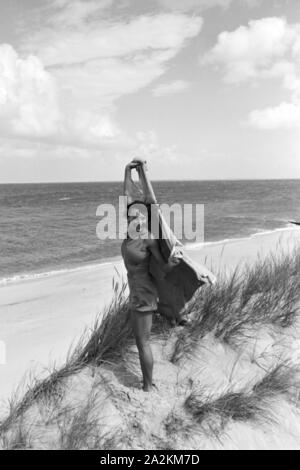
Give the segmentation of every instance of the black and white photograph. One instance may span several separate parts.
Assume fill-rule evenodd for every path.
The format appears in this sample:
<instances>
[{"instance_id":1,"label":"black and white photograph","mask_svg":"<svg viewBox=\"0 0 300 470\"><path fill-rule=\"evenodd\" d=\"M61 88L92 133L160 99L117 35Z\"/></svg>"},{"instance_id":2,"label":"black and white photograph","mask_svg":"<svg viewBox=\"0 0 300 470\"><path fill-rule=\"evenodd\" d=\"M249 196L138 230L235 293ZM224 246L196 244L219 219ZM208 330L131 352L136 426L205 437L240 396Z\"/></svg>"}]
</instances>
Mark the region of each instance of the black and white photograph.
<instances>
[{"instance_id":1,"label":"black and white photograph","mask_svg":"<svg viewBox=\"0 0 300 470\"><path fill-rule=\"evenodd\" d=\"M300 0L0 0L0 451L85 451L99 464L118 465L135 468L136 464L202 464L201 451L234 450L300 450Z\"/></svg>"}]
</instances>

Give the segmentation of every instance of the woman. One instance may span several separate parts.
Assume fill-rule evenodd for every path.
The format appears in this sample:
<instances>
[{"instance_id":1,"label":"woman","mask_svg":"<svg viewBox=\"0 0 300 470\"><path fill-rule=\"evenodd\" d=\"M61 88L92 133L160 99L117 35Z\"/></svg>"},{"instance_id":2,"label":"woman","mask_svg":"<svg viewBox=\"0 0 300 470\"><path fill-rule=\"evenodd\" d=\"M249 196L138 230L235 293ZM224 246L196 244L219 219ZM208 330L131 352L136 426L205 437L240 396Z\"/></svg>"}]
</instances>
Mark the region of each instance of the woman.
<instances>
[{"instance_id":1,"label":"woman","mask_svg":"<svg viewBox=\"0 0 300 470\"><path fill-rule=\"evenodd\" d=\"M130 306L131 308L130 319L138 350L143 378L143 390L148 393L152 388L153 359L150 341L150 336L152 325L153 312L157 310L157 290L152 276L149 270L150 257L153 256L159 264L163 272L167 273L175 267L180 261L175 258L170 258L166 264L160 252L158 243L151 234L149 230L150 226L150 222L151 204L146 202L132 201L129 197L127 210L128 226L127 237L123 242L121 250L128 276L128 282L130 294ZM125 175L125 194L128 198L127 188L132 184L131 173L132 169L137 168L142 162L136 161L126 166Z\"/></svg>"}]
</instances>

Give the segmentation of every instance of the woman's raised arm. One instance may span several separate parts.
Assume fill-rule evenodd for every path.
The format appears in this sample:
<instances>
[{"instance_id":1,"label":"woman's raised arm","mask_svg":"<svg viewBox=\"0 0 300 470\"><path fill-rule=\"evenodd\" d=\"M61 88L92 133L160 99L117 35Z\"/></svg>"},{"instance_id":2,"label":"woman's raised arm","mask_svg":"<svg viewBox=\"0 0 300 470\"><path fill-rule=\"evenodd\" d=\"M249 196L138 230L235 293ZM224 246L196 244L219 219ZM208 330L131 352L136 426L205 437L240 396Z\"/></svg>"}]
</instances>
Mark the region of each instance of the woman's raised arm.
<instances>
[{"instance_id":1,"label":"woman's raised arm","mask_svg":"<svg viewBox=\"0 0 300 470\"><path fill-rule=\"evenodd\" d=\"M124 180L123 191L124 194L127 198L127 203L130 204L134 201L131 195L130 190L134 185L131 174L132 170L132 169L137 168L137 166L141 163L135 162L130 162L130 163L126 165L125 170Z\"/></svg>"}]
</instances>

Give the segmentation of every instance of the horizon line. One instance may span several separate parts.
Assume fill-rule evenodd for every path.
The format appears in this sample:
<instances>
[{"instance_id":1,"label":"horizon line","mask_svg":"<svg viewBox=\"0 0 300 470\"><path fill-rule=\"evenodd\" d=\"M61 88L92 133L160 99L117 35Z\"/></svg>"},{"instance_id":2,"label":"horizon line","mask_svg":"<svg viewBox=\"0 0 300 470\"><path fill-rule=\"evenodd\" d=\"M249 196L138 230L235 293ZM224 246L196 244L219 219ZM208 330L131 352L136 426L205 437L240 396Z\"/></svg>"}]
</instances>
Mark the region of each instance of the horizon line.
<instances>
[{"instance_id":1,"label":"horizon line","mask_svg":"<svg viewBox=\"0 0 300 470\"><path fill-rule=\"evenodd\" d=\"M209 181L213 182L232 181L296 181L300 181L300 177L296 178L220 178L212 179L214 178L200 179L154 179L150 180L154 183L159 182L204 182ZM109 183L123 183L123 180L89 180L85 181L51 181L29 182L0 182L0 186L9 185L34 185L59 184L86 184Z\"/></svg>"}]
</instances>

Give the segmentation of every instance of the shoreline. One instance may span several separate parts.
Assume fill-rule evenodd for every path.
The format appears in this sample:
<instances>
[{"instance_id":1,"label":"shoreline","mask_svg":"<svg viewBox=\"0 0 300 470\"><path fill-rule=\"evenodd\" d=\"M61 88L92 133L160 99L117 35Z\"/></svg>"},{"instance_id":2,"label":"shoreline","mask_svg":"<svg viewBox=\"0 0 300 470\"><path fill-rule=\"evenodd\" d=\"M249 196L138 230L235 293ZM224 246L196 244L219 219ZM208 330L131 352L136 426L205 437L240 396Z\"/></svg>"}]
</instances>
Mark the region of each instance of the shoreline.
<instances>
[{"instance_id":1,"label":"shoreline","mask_svg":"<svg viewBox=\"0 0 300 470\"><path fill-rule=\"evenodd\" d=\"M282 232L287 232L295 230L299 230L299 227L291 225L287 226L274 229L270 230L263 230L252 234L246 237L241 237L224 239L216 241L211 241L200 243L193 243L185 245L185 249L188 251L203 249L207 248L211 246L222 245L231 243L247 241L257 237L263 236L270 235Z\"/></svg>"},{"instance_id":2,"label":"shoreline","mask_svg":"<svg viewBox=\"0 0 300 470\"><path fill-rule=\"evenodd\" d=\"M74 346L85 330L93 324L96 316L100 314L111 299L113 294L112 279L125 279L126 273L121 258L114 262L97 265L87 269L79 269L41 278L29 279L24 282L13 282L0 287L1 296L0 303L0 340L6 344L6 363L0 366L1 393L0 398L0 413L2 402L4 408L6 401L23 379L22 390L28 383L28 374L30 370L41 376L47 373L46 369L52 362L59 366L64 360L72 344ZM234 240L187 251L190 257L195 261L205 265L217 275L232 271L237 265L241 267L245 264L254 262L258 256L263 257L272 252L287 251L300 244L300 227L239 240Z\"/></svg>"},{"instance_id":3,"label":"shoreline","mask_svg":"<svg viewBox=\"0 0 300 470\"><path fill-rule=\"evenodd\" d=\"M77 271L82 272L89 270L96 269L117 263L121 261L121 255L117 255L107 258L103 258L103 261L95 261L87 264L55 269L48 271L38 271L26 273L18 273L10 275L6 277L0 277L0 288L8 285L21 283L31 281L37 279L51 278L54 276L59 276L65 274L77 272ZM250 240L253 238L272 234L276 233L287 232L295 230L300 230L298 226L289 223L286 227L282 227L274 229L257 232L245 237L241 237L224 239L214 241L185 243L184 247L187 252L205 249L209 247Z\"/></svg>"}]
</instances>

